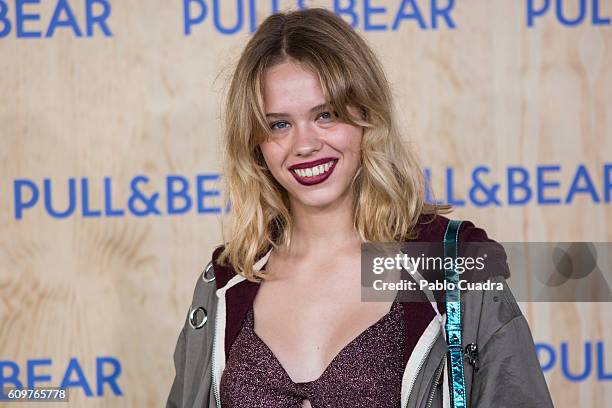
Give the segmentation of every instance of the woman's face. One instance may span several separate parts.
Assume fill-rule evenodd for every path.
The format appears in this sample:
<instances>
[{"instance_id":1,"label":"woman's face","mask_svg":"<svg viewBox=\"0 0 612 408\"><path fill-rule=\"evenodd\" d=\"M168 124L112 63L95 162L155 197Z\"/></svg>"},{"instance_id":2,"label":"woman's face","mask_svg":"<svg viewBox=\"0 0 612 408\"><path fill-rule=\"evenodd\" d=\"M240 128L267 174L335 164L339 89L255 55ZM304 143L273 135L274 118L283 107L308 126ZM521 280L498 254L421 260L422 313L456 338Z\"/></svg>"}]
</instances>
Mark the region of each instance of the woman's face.
<instances>
[{"instance_id":1,"label":"woman's face","mask_svg":"<svg viewBox=\"0 0 612 408\"><path fill-rule=\"evenodd\" d=\"M296 63L288 61L269 68L264 75L264 108L272 136L259 145L269 169L275 178L288 192L293 204L299 203L305 206L316 207L332 206L348 196L350 185L360 165L360 150L363 128L338 121L333 112L326 104L326 99L316 76ZM349 108L350 113L357 117L357 110Z\"/></svg>"}]
</instances>

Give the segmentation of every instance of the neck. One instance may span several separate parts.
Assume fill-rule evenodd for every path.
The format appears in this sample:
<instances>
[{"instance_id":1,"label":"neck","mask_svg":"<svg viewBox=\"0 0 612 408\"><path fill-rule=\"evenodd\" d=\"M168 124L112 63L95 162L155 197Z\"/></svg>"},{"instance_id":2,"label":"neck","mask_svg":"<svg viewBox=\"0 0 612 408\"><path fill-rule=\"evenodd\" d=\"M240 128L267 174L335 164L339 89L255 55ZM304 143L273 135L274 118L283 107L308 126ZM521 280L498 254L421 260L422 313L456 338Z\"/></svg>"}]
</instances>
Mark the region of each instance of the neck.
<instances>
[{"instance_id":1,"label":"neck","mask_svg":"<svg viewBox=\"0 0 612 408\"><path fill-rule=\"evenodd\" d=\"M361 244L359 235L353 224L352 198L350 194L346 194L337 201L324 207L317 207L307 206L292 199L291 204L291 211L293 219L293 228L291 236L291 246L285 250L289 256L299 258L303 257L331 255L341 249Z\"/></svg>"}]
</instances>

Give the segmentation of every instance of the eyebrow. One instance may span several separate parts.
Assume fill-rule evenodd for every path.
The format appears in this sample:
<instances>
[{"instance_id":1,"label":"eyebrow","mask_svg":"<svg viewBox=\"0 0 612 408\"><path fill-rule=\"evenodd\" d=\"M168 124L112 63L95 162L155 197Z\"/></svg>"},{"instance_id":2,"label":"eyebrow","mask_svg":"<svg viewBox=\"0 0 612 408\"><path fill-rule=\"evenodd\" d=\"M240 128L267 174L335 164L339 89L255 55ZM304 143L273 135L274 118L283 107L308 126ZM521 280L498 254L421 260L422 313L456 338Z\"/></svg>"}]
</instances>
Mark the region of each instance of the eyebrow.
<instances>
[{"instance_id":1,"label":"eyebrow","mask_svg":"<svg viewBox=\"0 0 612 408\"><path fill-rule=\"evenodd\" d=\"M325 109L329 107L329 103L323 103L313 107L308 111L311 113ZM265 117L285 117L290 116L289 114L285 113L276 113L272 112L270 113L266 113Z\"/></svg>"}]
</instances>

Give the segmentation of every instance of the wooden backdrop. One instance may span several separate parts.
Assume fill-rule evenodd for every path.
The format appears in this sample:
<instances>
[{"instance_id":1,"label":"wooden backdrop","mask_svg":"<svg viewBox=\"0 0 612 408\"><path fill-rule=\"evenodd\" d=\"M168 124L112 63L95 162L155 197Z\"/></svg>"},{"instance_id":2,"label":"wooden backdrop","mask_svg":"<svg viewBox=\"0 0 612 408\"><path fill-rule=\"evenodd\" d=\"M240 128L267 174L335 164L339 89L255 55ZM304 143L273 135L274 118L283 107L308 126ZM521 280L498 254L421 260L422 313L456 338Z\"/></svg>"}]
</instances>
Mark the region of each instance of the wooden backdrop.
<instances>
[{"instance_id":1,"label":"wooden backdrop","mask_svg":"<svg viewBox=\"0 0 612 408\"><path fill-rule=\"evenodd\" d=\"M70 406L163 406L173 377L172 352L190 302L195 281L221 238L220 213L197 211L196 176L208 194L201 200L207 208L223 206L215 192L223 186L219 177L220 103L232 64L250 35L250 23L262 21L271 11L275 1L44 1L26 4L0 0L0 278L0 358L7 372L16 365L25 384L28 361L44 359L35 372L53 378L38 385L58 385L74 357L94 394L88 398L80 388L72 392ZM473 221L497 241L612 241L612 209L605 197L605 172L612 159L612 5L609 1L425 0L413 1L353 1L357 25L383 61L395 93L397 109L403 128L431 175L433 188L440 199L448 198L446 168L452 168L454 198L467 200L452 216ZM604 407L612 400L612 334L609 303L557 304L521 303L537 341L555 349L557 363L545 373L557 407ZM547 197L561 196L561 204L538 203L536 187L529 202L511 206L505 196L507 168L522 165L534 184L538 166L561 166L545 177L561 184L545 191ZM469 196L472 172L480 165L491 169L482 179L501 183L500 204L477 205ZM137 216L128 208L132 182L140 175L149 179L138 187L147 195L159 193L160 215ZM167 181L171 175L185 178L192 201L190 209L182 214L167 214ZM121 364L119 397L108 386L96 395L96 358L110 357ZM599 196L578 193L570 204L564 201L579 165L585 165ZM571 381L562 373L561 344L567 343L569 371L580 374L589 362L591 366L584 380ZM50 191L53 207L59 211L75 204L75 212L63 218L52 216L43 204ZM17 215L17 189L26 203L37 189L38 201ZM92 35L87 36L87 6L92 17L109 10L104 23L91 23ZM103 211L110 190L113 209L124 209L124 215L110 216ZM83 215L83 183L87 184L89 209L100 216ZM433 28L432 9L448 7L449 20L438 17ZM222 33L237 22L239 4L244 15L235 33ZM403 2L405 17L394 31L393 23ZM75 198L69 199L69 179L75 182ZM332 7L334 1L303 2ZM585 344L593 350L588 362L584 356ZM297 3L279 1L279 7L295 7ZM420 28L415 9L424 17ZM340 9L352 2L336 1Z\"/></svg>"}]
</instances>

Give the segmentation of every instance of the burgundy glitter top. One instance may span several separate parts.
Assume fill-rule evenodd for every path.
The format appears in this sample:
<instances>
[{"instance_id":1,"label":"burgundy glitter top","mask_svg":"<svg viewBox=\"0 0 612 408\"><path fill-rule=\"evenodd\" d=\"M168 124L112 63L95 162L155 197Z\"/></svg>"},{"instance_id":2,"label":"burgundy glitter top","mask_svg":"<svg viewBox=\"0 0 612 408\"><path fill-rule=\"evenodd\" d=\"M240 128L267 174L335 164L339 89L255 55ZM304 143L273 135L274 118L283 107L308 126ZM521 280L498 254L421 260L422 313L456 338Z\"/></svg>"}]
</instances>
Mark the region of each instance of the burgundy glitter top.
<instances>
[{"instance_id":1,"label":"burgundy glitter top","mask_svg":"<svg viewBox=\"0 0 612 408\"><path fill-rule=\"evenodd\" d=\"M403 305L396 299L388 313L356 337L339 352L316 381L294 383L288 374L265 343L254 331L253 307L249 309L243 326L231 348L224 372L220 381L221 405L225 408L250 408L255 407L278 408L301 408L303 400L309 400L313 408L337 407L391 407L396 408L400 406L401 396L401 385L404 368L403 362L404 332Z\"/></svg>"}]
</instances>

